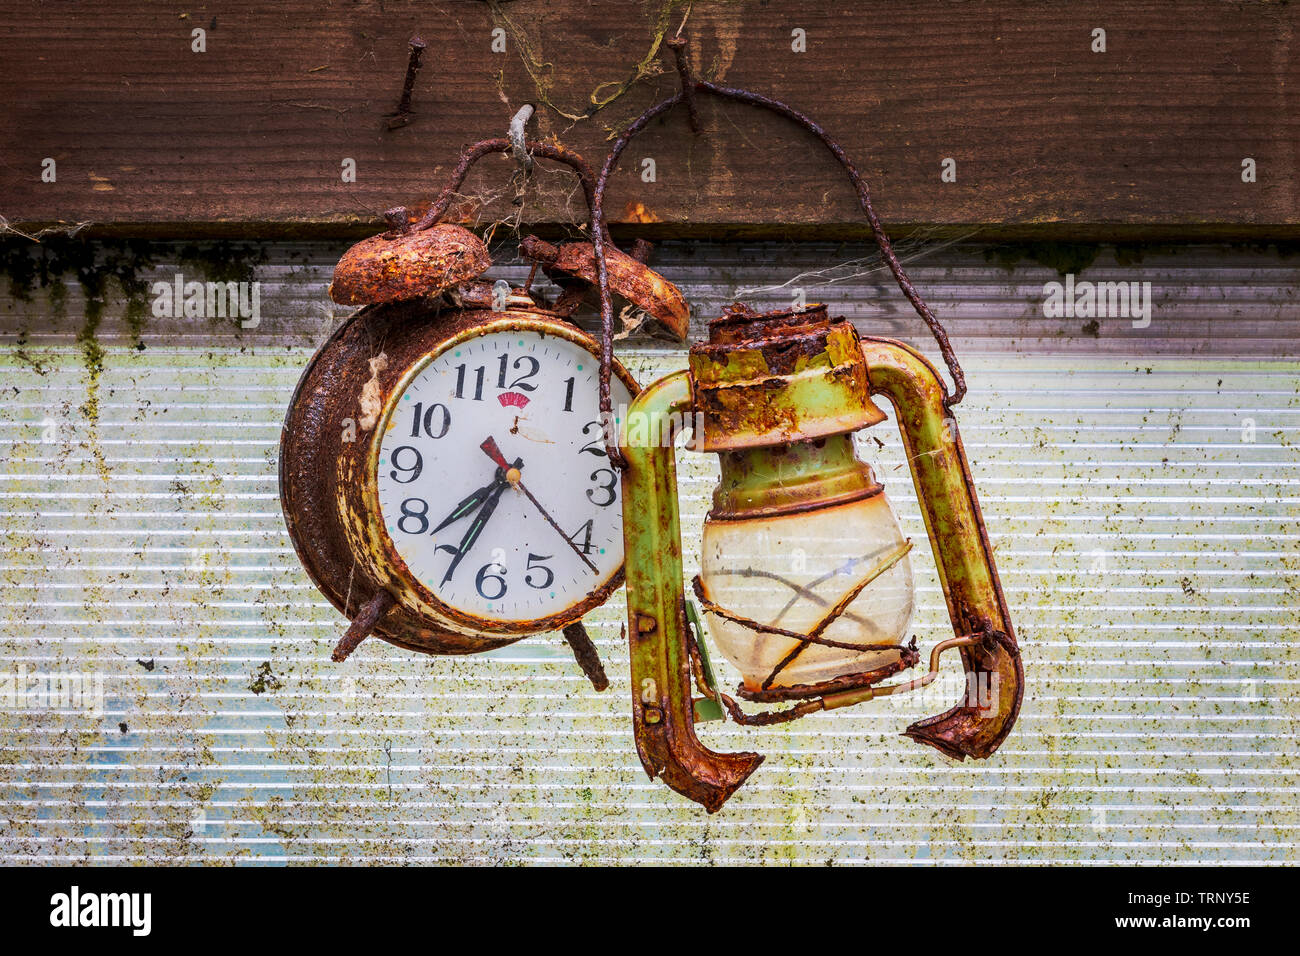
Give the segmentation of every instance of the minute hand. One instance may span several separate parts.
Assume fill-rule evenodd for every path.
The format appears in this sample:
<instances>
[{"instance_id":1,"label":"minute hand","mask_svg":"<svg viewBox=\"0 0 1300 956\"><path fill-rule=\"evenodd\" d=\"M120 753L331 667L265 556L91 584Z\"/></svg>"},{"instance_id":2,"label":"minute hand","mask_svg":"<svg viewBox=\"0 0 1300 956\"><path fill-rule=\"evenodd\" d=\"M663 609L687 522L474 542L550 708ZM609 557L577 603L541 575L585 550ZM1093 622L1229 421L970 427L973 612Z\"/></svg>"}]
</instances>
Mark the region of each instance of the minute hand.
<instances>
[{"instance_id":1,"label":"minute hand","mask_svg":"<svg viewBox=\"0 0 1300 956\"><path fill-rule=\"evenodd\" d=\"M474 491L460 502L456 507L438 526L433 529L434 534L451 524L468 515L481 506L503 479L499 478Z\"/></svg>"},{"instance_id":2,"label":"minute hand","mask_svg":"<svg viewBox=\"0 0 1300 956\"><path fill-rule=\"evenodd\" d=\"M515 485L529 500L537 509L550 526L567 542L577 555L593 573L599 573L598 569L593 563L571 538L569 538L555 520L520 479Z\"/></svg>"},{"instance_id":3,"label":"minute hand","mask_svg":"<svg viewBox=\"0 0 1300 956\"><path fill-rule=\"evenodd\" d=\"M489 436L479 447L501 468L506 470L506 480L523 493L536 508L547 522L566 542L593 573L599 573L598 569L585 554L562 529L554 519L523 482L518 472L519 462L517 458L513 476L510 468L493 437Z\"/></svg>"}]
</instances>

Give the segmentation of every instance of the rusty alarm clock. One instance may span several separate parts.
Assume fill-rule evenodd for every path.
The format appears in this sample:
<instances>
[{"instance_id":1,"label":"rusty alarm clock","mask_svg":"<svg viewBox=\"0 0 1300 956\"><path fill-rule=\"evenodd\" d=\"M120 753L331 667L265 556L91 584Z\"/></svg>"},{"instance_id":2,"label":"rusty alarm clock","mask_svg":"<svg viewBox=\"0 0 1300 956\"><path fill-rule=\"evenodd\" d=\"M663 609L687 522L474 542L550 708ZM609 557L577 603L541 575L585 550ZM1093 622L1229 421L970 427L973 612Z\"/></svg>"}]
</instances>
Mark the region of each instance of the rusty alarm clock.
<instances>
[{"instance_id":1,"label":"rusty alarm clock","mask_svg":"<svg viewBox=\"0 0 1300 956\"><path fill-rule=\"evenodd\" d=\"M332 656L340 662L370 633L400 647L432 654L463 654L495 649L537 632L562 631L597 688L607 684L580 619L622 585L623 545L620 481L606 457L606 428L599 411L599 343L569 319L595 276L595 256L590 243L549 244L529 236L520 248L564 290L554 303L539 299L529 290L480 280L492 261L482 240L459 225L436 223L367 239L348 250L336 268L329 293L339 303L362 305L317 351L300 379L285 420L281 440L280 489L286 524L299 557L316 585L351 624ZM615 253L609 270L614 290L680 337L685 334L687 307L678 290L631 256ZM624 366L615 362L609 390L615 407L627 406L639 388Z\"/></svg>"}]
</instances>

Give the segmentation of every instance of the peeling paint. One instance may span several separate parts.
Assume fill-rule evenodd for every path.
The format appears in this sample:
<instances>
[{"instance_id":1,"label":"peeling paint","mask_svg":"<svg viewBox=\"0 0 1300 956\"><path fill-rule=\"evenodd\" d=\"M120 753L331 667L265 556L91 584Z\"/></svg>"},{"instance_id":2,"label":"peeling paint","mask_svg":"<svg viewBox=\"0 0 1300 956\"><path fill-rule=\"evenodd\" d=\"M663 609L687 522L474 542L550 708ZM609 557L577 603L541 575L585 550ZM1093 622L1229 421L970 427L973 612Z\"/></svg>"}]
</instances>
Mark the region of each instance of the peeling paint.
<instances>
[{"instance_id":1,"label":"peeling paint","mask_svg":"<svg viewBox=\"0 0 1300 956\"><path fill-rule=\"evenodd\" d=\"M380 375L388 366L387 354L382 352L377 356L370 358L368 362L372 377L364 383L359 400L361 415L358 424L362 431L369 431L374 428L383 409L383 395L381 389Z\"/></svg>"}]
</instances>

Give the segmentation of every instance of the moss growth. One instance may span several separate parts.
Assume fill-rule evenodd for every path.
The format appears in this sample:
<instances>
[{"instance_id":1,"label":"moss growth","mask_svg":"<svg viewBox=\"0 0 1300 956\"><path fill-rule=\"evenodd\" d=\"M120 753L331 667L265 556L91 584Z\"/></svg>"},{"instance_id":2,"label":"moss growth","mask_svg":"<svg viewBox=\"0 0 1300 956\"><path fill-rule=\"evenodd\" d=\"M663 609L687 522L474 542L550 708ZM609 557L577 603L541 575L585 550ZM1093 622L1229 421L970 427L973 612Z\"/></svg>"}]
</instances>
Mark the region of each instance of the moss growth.
<instances>
[{"instance_id":1,"label":"moss growth","mask_svg":"<svg viewBox=\"0 0 1300 956\"><path fill-rule=\"evenodd\" d=\"M1117 264L1124 268L1129 268L1140 264L1149 248L1141 244L1119 244L1114 247L1114 254Z\"/></svg>"},{"instance_id":2,"label":"moss growth","mask_svg":"<svg viewBox=\"0 0 1300 956\"><path fill-rule=\"evenodd\" d=\"M251 283L255 281L255 269L269 261L269 255L264 245L219 241L199 244L188 244L182 247L176 255L181 270L188 278L192 274L200 275L205 282L218 283L234 282L239 283ZM208 316L210 324L221 325L228 320L218 316Z\"/></svg>"},{"instance_id":3,"label":"moss growth","mask_svg":"<svg viewBox=\"0 0 1300 956\"><path fill-rule=\"evenodd\" d=\"M272 669L270 661L263 661L251 677L247 686L252 693L259 696L264 693L276 691L282 686L282 682Z\"/></svg>"},{"instance_id":4,"label":"moss growth","mask_svg":"<svg viewBox=\"0 0 1300 956\"><path fill-rule=\"evenodd\" d=\"M87 372L87 398L80 408L80 413L86 417L92 428L99 421L98 396L98 388L104 365L104 351L97 339L96 334L102 315L102 302L93 308L88 301L85 323L77 333L76 340L82 351L84 364Z\"/></svg>"},{"instance_id":5,"label":"moss growth","mask_svg":"<svg viewBox=\"0 0 1300 956\"><path fill-rule=\"evenodd\" d=\"M1102 248L1100 243L1035 242L1031 243L1006 243L992 246L984 252L986 261L995 261L1009 272L1026 259L1055 270L1059 275L1080 274L1095 261Z\"/></svg>"},{"instance_id":6,"label":"moss growth","mask_svg":"<svg viewBox=\"0 0 1300 956\"><path fill-rule=\"evenodd\" d=\"M153 268L153 248L150 242L140 240L90 241L76 237L52 237L38 244L14 241L0 243L0 270L9 280L12 297L27 302L38 288L48 294L52 312L60 316L64 311L67 279L75 279L84 293L83 321L75 336L86 372L86 396L78 411L86 419L88 444L101 476L107 481L110 472L98 440L100 382L105 366L105 351L98 338L109 296L115 283L125 301L124 316L136 347L143 348L140 337L144 325L148 284L142 274ZM28 334L21 332L15 354L40 374L44 368L26 349Z\"/></svg>"},{"instance_id":7,"label":"moss growth","mask_svg":"<svg viewBox=\"0 0 1300 956\"><path fill-rule=\"evenodd\" d=\"M507 8L498 0L488 0L488 6L495 25L505 30L511 41L511 47L519 52L520 60L533 82L536 96L534 101L552 109L568 120L575 122L591 117L620 98L642 77L653 75L663 69L659 62L665 36L681 21L680 8L690 9L685 0L664 0L657 10L651 12L652 19L647 25L649 29L649 42L637 63L628 65L623 76L598 83L589 93L586 104L564 107L551 98L557 65L539 52L547 38L533 35L507 14Z\"/></svg>"},{"instance_id":8,"label":"moss growth","mask_svg":"<svg viewBox=\"0 0 1300 956\"><path fill-rule=\"evenodd\" d=\"M39 375L45 376L50 368L27 350L27 346L29 342L29 330L24 328L19 331L13 352L14 357Z\"/></svg>"},{"instance_id":9,"label":"moss growth","mask_svg":"<svg viewBox=\"0 0 1300 956\"><path fill-rule=\"evenodd\" d=\"M154 267L154 246L145 240L89 241L74 237L54 237L37 244L24 241L0 242L0 273L8 278L13 298L28 302L37 288L49 294L52 311L60 315L64 308L66 280L73 277L82 288L85 299L85 324L77 339L84 346L91 341L102 317L107 296L115 282L125 300L125 319L137 346L146 315L148 283L141 275ZM89 361L103 361L91 348L87 356Z\"/></svg>"},{"instance_id":10,"label":"moss growth","mask_svg":"<svg viewBox=\"0 0 1300 956\"><path fill-rule=\"evenodd\" d=\"M265 246L222 241L208 243L184 245L175 255L184 272L192 271L203 276L206 282L253 282L256 268L268 262L269 256Z\"/></svg>"}]
</instances>

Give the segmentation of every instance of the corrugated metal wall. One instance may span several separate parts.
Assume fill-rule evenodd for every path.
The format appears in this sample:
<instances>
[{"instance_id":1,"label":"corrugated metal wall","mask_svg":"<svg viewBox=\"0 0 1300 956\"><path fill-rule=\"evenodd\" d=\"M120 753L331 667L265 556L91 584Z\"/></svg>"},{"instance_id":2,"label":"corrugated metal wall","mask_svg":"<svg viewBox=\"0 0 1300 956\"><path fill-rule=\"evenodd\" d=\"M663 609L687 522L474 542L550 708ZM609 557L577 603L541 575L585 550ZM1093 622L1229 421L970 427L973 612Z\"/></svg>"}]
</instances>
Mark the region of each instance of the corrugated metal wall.
<instances>
[{"instance_id":1,"label":"corrugated metal wall","mask_svg":"<svg viewBox=\"0 0 1300 956\"><path fill-rule=\"evenodd\" d=\"M263 324L239 334L231 324L129 319L111 285L102 311L69 271L55 294L19 277L0 304L3 325L0 494L0 671L104 674L105 713L0 701L0 861L836 861L1296 862L1300 815L1297 751L1300 375L1294 320L1298 268L1277 251L1204 248L1083 256L1084 277L1153 281L1154 322L1045 320L1037 303L1056 272L1033 261L1043 251L911 245L913 277L954 331L972 389L959 417L1023 651L1028 683L1021 723L994 759L958 764L897 735L911 719L946 708L958 691L890 699L762 731L710 724L701 733L714 748L758 748L770 759L716 817L644 777L631 741L621 597L597 612L592 627L614 683L606 694L592 692L557 635L543 635L481 658L432 660L371 641L343 666L327 662L342 625L299 568L280 519L275 470L280 419L303 364L336 320L323 290L338 246L195 249L155 245L128 278L199 278L231 256L254 267L263 287ZM856 247L666 246L656 260L706 315L742 289L753 304L782 301L796 285L859 320L865 330L926 342L885 275ZM926 648L949 630L894 425L885 423L863 445L917 545L918 641ZM682 476L689 567L714 470L711 461L691 455ZM682 352L634 339L626 361L642 381L684 364Z\"/></svg>"}]
</instances>

